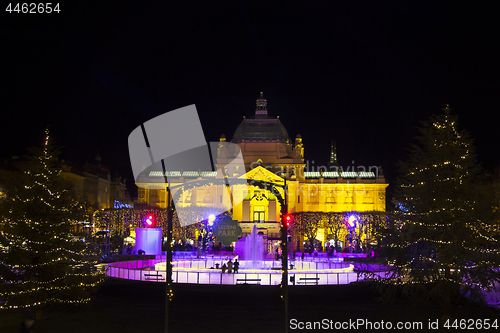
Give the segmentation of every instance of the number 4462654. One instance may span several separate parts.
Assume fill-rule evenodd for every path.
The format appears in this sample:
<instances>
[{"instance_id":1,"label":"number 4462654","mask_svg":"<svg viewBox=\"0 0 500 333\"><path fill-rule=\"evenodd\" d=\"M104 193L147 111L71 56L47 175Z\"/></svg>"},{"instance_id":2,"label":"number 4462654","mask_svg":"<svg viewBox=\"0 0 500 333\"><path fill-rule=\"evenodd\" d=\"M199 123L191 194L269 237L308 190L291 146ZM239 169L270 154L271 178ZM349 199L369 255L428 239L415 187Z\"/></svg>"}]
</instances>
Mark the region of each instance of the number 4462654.
<instances>
[{"instance_id":1,"label":"number 4462654","mask_svg":"<svg viewBox=\"0 0 500 333\"><path fill-rule=\"evenodd\" d=\"M60 13L60 8L59 3L15 3L16 4L9 3L6 9L7 12L12 13L48 13L46 14L53 13Z\"/></svg>"},{"instance_id":2,"label":"number 4462654","mask_svg":"<svg viewBox=\"0 0 500 333\"><path fill-rule=\"evenodd\" d=\"M491 319L485 318L487 319L456 319L452 322L448 319L443 326L448 329L458 329L465 330L463 329L476 330L474 329L481 330L487 330L492 329L497 330L499 327L497 318L493 322L489 320Z\"/></svg>"}]
</instances>

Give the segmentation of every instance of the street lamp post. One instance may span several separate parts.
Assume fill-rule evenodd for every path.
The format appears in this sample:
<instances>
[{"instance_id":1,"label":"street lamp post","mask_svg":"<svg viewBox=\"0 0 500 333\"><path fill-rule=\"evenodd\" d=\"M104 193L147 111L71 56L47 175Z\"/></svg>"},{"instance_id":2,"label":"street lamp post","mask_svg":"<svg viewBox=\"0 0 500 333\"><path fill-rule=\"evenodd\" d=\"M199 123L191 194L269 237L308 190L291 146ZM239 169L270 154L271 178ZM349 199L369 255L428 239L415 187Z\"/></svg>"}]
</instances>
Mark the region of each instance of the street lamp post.
<instances>
[{"instance_id":1,"label":"street lamp post","mask_svg":"<svg viewBox=\"0 0 500 333\"><path fill-rule=\"evenodd\" d=\"M288 333L289 323L288 298L289 295L288 292L288 228L286 218L288 214L287 189L286 181L287 181L286 175L283 175L284 183L284 197L283 204L281 208L281 227L282 249L282 290L285 312L285 332Z\"/></svg>"},{"instance_id":2,"label":"street lamp post","mask_svg":"<svg viewBox=\"0 0 500 333\"><path fill-rule=\"evenodd\" d=\"M172 296L172 278L171 280L172 272L172 265L171 267L172 259L172 248L171 244L172 240L173 211L171 194L170 187L167 187L167 198L168 202L167 207L167 234L166 257L166 275L165 279L166 283L165 298L165 333L169 333L169 311L170 299ZM168 184L166 178L164 183Z\"/></svg>"},{"instance_id":3,"label":"street lamp post","mask_svg":"<svg viewBox=\"0 0 500 333\"><path fill-rule=\"evenodd\" d=\"M288 213L287 194L286 176L281 176L284 180L284 185L247 179L247 183L253 186L257 186L270 191L275 194L281 206L281 228L282 268L282 279L281 284L282 294L282 298L284 302L285 314L285 332L288 332L289 328L288 313L288 269L287 232L288 234L286 219ZM284 195L282 196L279 190L276 188L282 187L284 191Z\"/></svg>"}]
</instances>

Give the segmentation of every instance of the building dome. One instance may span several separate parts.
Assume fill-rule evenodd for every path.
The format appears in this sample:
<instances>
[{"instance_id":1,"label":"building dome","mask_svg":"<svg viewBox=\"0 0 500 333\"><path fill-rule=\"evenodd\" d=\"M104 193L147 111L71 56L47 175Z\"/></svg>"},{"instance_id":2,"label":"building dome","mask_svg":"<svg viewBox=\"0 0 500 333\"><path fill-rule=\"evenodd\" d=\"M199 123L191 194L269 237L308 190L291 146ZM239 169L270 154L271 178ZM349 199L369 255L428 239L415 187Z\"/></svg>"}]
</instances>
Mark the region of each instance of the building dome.
<instances>
[{"instance_id":1,"label":"building dome","mask_svg":"<svg viewBox=\"0 0 500 333\"><path fill-rule=\"evenodd\" d=\"M263 98L263 94L262 91L260 97L257 101L257 107L255 115L249 118L245 118L236 130L231 141L232 143L251 142L274 142L289 143L290 141L287 130L285 128L278 118L270 117L267 113L267 100Z\"/></svg>"}]
</instances>

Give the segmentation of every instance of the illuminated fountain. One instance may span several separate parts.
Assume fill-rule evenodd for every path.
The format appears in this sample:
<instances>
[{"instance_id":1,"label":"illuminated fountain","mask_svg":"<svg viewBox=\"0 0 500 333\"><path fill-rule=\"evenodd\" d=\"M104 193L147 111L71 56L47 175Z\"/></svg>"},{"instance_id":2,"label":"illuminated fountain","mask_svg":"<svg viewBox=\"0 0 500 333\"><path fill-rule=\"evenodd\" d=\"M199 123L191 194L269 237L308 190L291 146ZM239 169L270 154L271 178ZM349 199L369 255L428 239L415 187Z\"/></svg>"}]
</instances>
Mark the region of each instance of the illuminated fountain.
<instances>
[{"instance_id":1,"label":"illuminated fountain","mask_svg":"<svg viewBox=\"0 0 500 333\"><path fill-rule=\"evenodd\" d=\"M269 253L265 253L263 236L259 235L257 224L253 224L251 233L235 243L235 252L228 252L224 254L207 254L201 255L195 252L182 252L174 253L172 264L172 279L174 283L215 284L235 285L244 283L266 285L277 285L281 284L283 270L282 261L269 257ZM300 285L313 284L318 285L347 284L358 280L358 276L354 269L354 264L344 262L344 257L363 257L367 255L359 253L342 253L327 257L325 253L313 256L302 254L297 261L295 257L288 258L288 268L289 284ZM106 272L108 276L135 280L160 282L165 281L166 265L165 254L157 255L152 259L112 263L108 265ZM357 220L353 214L346 222L353 233L353 238L355 239ZM230 261L234 263L237 259L239 263L239 268L237 272L228 270L227 266ZM377 267L374 271L376 275L385 276L387 271L383 268ZM209 226L212 226L216 216L210 216L208 220Z\"/></svg>"},{"instance_id":2,"label":"illuminated fountain","mask_svg":"<svg viewBox=\"0 0 500 333\"><path fill-rule=\"evenodd\" d=\"M264 248L263 237L258 234L257 224L254 224L251 233L244 238L237 242L236 251L239 252L238 250L239 244L243 244L244 251L240 254L242 268L257 269L263 267L264 257Z\"/></svg>"},{"instance_id":3,"label":"illuminated fountain","mask_svg":"<svg viewBox=\"0 0 500 333\"><path fill-rule=\"evenodd\" d=\"M243 284L280 285L282 277L281 260L274 260L268 259L260 260L252 255L258 253L252 247L250 253L252 260L239 260L236 254L222 256L208 255L198 259L195 252L191 257L186 257L185 253L179 255L184 258L174 257L173 262L172 279L174 283L232 285ZM325 285L346 284L357 281L357 274L353 270L353 264L344 263L342 258L308 258L311 260L290 260L289 263L294 266L288 270L288 274L291 279L288 284L307 285L305 284ZM165 256L156 256L156 258L135 261L117 262L109 264L106 270L106 276L143 281L164 282L166 267ZM237 274L233 271L230 275L228 270L222 271L222 265L231 260L235 262L236 258L241 263ZM257 245L261 241L256 237ZM255 265L259 267L251 267Z\"/></svg>"},{"instance_id":4,"label":"illuminated fountain","mask_svg":"<svg viewBox=\"0 0 500 333\"><path fill-rule=\"evenodd\" d=\"M263 237L258 234L257 224L254 224L251 234L236 242L235 253L228 253L224 255L207 255L199 256L195 253L181 252L174 255L172 277L174 283L213 284L224 284L229 285L244 284L277 285L281 284L282 274L281 260L265 259ZM357 281L357 274L353 271L354 265L343 262L343 257L333 257L327 258L309 257L304 260L289 259L290 268L287 274L292 278L288 283L300 285L313 284L319 285L344 284ZM164 282L166 269L165 255L150 259L138 261L120 262L109 264L106 272L107 276L144 281ZM233 271L230 275L227 269L223 272L222 266L230 261L239 261L239 269L237 273Z\"/></svg>"}]
</instances>

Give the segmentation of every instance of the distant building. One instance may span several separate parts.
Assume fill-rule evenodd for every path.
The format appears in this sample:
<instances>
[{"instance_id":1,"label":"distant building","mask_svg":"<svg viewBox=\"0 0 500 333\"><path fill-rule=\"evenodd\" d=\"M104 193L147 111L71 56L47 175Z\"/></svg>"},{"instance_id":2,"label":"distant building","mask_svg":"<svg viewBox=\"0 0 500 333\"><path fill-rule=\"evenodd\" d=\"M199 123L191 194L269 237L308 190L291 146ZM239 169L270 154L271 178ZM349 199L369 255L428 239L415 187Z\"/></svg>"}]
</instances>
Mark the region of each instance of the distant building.
<instances>
[{"instance_id":1,"label":"distant building","mask_svg":"<svg viewBox=\"0 0 500 333\"><path fill-rule=\"evenodd\" d=\"M91 205L94 210L121 207L125 205L131 206L132 202L126 187L125 182L121 177L111 177L111 175L109 167L102 165L99 155L97 155L94 163L86 163L83 167L79 168L61 159L59 167L62 169L61 177L70 183L78 200L85 200ZM22 185L25 170L29 170L30 165L30 161L26 159L17 157L13 157L12 159L4 161L0 167L0 198L17 187Z\"/></svg>"},{"instance_id":2,"label":"distant building","mask_svg":"<svg viewBox=\"0 0 500 333\"><path fill-rule=\"evenodd\" d=\"M246 171L245 178L278 183L283 183L280 172L287 177L288 193L288 213L307 212L355 212L386 211L386 189L388 185L379 167L358 168L354 170L343 170L338 168L336 146L332 143L329 165L318 171L306 170L303 139L298 133L292 143L286 129L278 118L270 116L267 109L267 102L262 93L257 100L255 115L244 119L234 132L231 142L239 146L243 155ZM269 191L246 185L236 185L231 188L233 198L240 198L241 202L233 207L233 219L238 220L244 235L250 233L253 224L257 223L259 232L264 236L268 251L275 249L280 241L280 204L275 195ZM163 177L162 172L152 172L148 175L137 178L139 203L165 208L167 202L165 188L157 185L159 177ZM182 195L177 208L187 207L194 205L210 208L232 199L213 188L203 187L187 195ZM217 173L210 170L181 170L170 172L168 179L172 186L190 182L201 176L216 177ZM216 166L226 165L231 158L231 153L221 148L218 153ZM317 240L323 244L330 239L323 227L318 233ZM246 196L242 199L243 187L247 190ZM225 143L226 139L222 134L220 141Z\"/></svg>"},{"instance_id":3,"label":"distant building","mask_svg":"<svg viewBox=\"0 0 500 333\"><path fill-rule=\"evenodd\" d=\"M67 163L62 162L62 177L73 184L78 195L89 202L96 209L118 208L124 205L133 205L126 187L125 180L118 176L112 178L109 167L101 164L101 158L97 153L94 163L86 162L82 168L78 169Z\"/></svg>"}]
</instances>

